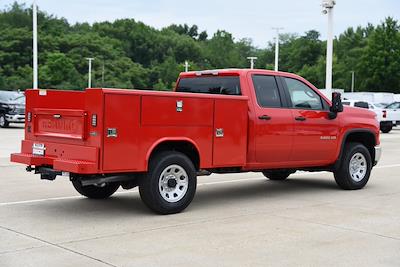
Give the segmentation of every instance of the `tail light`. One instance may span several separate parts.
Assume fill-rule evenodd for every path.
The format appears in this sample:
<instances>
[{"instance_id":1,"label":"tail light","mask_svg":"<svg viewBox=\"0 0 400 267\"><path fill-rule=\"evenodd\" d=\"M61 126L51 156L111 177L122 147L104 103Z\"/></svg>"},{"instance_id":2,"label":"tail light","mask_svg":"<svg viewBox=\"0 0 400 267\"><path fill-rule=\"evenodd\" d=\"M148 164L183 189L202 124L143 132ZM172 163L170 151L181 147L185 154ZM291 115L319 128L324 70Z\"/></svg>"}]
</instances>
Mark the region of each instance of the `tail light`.
<instances>
[{"instance_id":1,"label":"tail light","mask_svg":"<svg viewBox=\"0 0 400 267\"><path fill-rule=\"evenodd\" d=\"M27 115L27 121L30 122L31 122L32 118L32 116L31 112L28 112Z\"/></svg>"},{"instance_id":2,"label":"tail light","mask_svg":"<svg viewBox=\"0 0 400 267\"><path fill-rule=\"evenodd\" d=\"M387 111L385 110L381 111L383 112L383 118L386 118L387 116Z\"/></svg>"}]
</instances>

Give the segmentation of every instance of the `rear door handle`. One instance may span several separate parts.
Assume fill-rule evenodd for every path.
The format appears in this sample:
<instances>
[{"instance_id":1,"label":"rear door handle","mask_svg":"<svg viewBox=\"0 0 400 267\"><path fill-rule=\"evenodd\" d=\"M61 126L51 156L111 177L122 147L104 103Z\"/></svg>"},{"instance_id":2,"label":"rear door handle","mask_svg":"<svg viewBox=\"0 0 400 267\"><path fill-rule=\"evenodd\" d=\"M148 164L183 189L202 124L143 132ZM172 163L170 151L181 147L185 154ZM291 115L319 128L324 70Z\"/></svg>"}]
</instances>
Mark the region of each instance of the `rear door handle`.
<instances>
[{"instance_id":1,"label":"rear door handle","mask_svg":"<svg viewBox=\"0 0 400 267\"><path fill-rule=\"evenodd\" d=\"M260 120L269 120L272 118L270 116L266 115L262 115L258 117Z\"/></svg>"},{"instance_id":2,"label":"rear door handle","mask_svg":"<svg viewBox=\"0 0 400 267\"><path fill-rule=\"evenodd\" d=\"M295 120L300 121L305 121L306 119L306 118L302 116L297 116L299 117L295 117Z\"/></svg>"}]
</instances>

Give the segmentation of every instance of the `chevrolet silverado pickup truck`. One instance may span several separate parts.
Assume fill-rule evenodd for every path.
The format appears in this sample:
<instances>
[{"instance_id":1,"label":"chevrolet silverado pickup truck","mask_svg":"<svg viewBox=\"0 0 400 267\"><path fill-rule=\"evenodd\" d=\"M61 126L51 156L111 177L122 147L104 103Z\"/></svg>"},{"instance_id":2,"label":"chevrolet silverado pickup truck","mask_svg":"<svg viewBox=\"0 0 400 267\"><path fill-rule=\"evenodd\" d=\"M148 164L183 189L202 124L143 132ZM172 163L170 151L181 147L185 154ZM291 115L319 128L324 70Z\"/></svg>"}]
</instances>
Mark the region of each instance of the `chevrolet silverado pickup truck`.
<instances>
[{"instance_id":1,"label":"chevrolet silverado pickup truck","mask_svg":"<svg viewBox=\"0 0 400 267\"><path fill-rule=\"evenodd\" d=\"M381 154L378 122L373 111L342 106L340 94L334 92L331 101L322 95L311 83L294 74L264 70L230 69L180 73L174 92L93 88L83 91L39 90L27 90L25 135L20 153L11 154L11 161L27 165L27 170L41 175L41 179L53 180L60 175L67 175L78 192L84 196L95 199L109 198L120 187L128 190L138 185L141 199L151 210L161 214L179 213L189 205L195 194L198 175L217 173L260 172L269 180L282 181L298 170L307 171L332 171L339 187L350 190L363 188L368 182L372 168L378 161Z\"/></svg>"}]
</instances>

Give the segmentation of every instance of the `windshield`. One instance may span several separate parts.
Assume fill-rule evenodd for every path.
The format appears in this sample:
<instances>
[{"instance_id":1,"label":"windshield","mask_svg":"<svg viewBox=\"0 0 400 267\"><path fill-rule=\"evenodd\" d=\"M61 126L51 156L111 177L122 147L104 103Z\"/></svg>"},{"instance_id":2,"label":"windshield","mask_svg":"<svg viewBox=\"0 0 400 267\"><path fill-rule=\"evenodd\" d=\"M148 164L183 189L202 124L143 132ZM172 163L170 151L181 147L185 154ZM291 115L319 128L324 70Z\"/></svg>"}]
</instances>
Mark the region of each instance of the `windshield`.
<instances>
[{"instance_id":1,"label":"windshield","mask_svg":"<svg viewBox=\"0 0 400 267\"><path fill-rule=\"evenodd\" d=\"M24 94L19 92L3 91L4 92L0 92L0 101L7 103L24 104L25 104L25 96Z\"/></svg>"}]
</instances>

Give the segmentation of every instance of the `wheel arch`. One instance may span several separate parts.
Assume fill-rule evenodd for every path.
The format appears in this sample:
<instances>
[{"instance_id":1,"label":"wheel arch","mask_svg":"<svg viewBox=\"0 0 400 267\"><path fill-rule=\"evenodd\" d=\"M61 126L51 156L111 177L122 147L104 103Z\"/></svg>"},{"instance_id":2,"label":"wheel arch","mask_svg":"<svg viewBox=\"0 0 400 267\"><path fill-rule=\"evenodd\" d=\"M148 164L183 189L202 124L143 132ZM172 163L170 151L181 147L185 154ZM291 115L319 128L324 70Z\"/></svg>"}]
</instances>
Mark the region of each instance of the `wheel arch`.
<instances>
[{"instance_id":1,"label":"wheel arch","mask_svg":"<svg viewBox=\"0 0 400 267\"><path fill-rule=\"evenodd\" d=\"M150 161L157 153L165 151L175 151L180 152L186 155L192 162L196 170L200 169L200 151L196 143L192 140L188 138L162 138L153 144L148 151L146 157L146 170L148 170L148 166Z\"/></svg>"},{"instance_id":2,"label":"wheel arch","mask_svg":"<svg viewBox=\"0 0 400 267\"><path fill-rule=\"evenodd\" d=\"M350 142L357 142L363 144L368 150L371 156L371 159L373 163L375 160L375 151L374 147L376 146L376 139L375 135L373 131L368 129L354 129L346 132L344 135L341 143L339 155L334 165L334 169L338 169L340 167L342 158L343 156L345 145Z\"/></svg>"}]
</instances>

